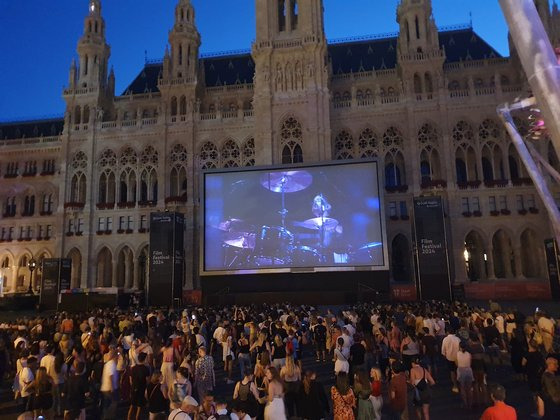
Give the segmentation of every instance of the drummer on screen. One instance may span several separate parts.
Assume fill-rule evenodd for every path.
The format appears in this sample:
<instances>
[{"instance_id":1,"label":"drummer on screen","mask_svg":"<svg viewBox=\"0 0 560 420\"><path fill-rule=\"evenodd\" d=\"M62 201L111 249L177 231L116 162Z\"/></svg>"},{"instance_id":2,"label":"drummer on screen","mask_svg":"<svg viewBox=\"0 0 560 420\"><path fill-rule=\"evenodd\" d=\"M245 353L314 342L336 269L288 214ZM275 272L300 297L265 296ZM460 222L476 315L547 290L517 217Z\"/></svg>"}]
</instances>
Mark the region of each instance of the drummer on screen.
<instances>
[{"instance_id":1,"label":"drummer on screen","mask_svg":"<svg viewBox=\"0 0 560 420\"><path fill-rule=\"evenodd\" d=\"M324 195L320 194L315 196L313 200L312 209L312 213L317 217L328 217L332 207L323 196Z\"/></svg>"}]
</instances>

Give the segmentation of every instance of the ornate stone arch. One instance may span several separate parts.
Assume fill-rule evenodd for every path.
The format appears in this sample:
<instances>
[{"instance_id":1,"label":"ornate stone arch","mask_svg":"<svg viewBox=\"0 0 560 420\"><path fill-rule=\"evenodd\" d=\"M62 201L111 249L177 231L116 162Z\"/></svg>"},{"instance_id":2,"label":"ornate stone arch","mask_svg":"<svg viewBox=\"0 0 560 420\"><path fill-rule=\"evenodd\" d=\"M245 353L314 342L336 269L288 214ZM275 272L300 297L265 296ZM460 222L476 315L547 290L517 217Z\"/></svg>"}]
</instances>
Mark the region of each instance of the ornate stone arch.
<instances>
[{"instance_id":1,"label":"ornate stone arch","mask_svg":"<svg viewBox=\"0 0 560 420\"><path fill-rule=\"evenodd\" d=\"M301 163L304 161L303 150L303 129L301 124L294 116L286 117L281 124L280 133L280 140L281 162L284 164Z\"/></svg>"},{"instance_id":2,"label":"ornate stone arch","mask_svg":"<svg viewBox=\"0 0 560 420\"><path fill-rule=\"evenodd\" d=\"M236 141L232 138L227 138L223 143L220 150L221 165L219 166L226 168L239 167L241 162L241 152L239 146Z\"/></svg>"},{"instance_id":3,"label":"ornate stone arch","mask_svg":"<svg viewBox=\"0 0 560 420\"><path fill-rule=\"evenodd\" d=\"M334 159L338 160L353 159L355 154L354 147L354 140L351 131L347 129L343 129L339 131L334 140L334 148L333 146L334 154Z\"/></svg>"},{"instance_id":4,"label":"ornate stone arch","mask_svg":"<svg viewBox=\"0 0 560 420\"><path fill-rule=\"evenodd\" d=\"M255 166L255 159L256 155L255 148L255 141L253 137L248 137L250 138L246 139L241 148L241 162L242 166Z\"/></svg>"},{"instance_id":5,"label":"ornate stone arch","mask_svg":"<svg viewBox=\"0 0 560 420\"><path fill-rule=\"evenodd\" d=\"M217 146L211 141L207 141L202 144L200 149L199 158L199 164L201 169L211 169L219 167L219 154Z\"/></svg>"},{"instance_id":6,"label":"ornate stone arch","mask_svg":"<svg viewBox=\"0 0 560 420\"><path fill-rule=\"evenodd\" d=\"M78 151L73 156L71 160L69 173L70 177L70 185L68 201L72 203L85 203L87 190L87 178L86 173L88 162L87 155L82 151Z\"/></svg>"},{"instance_id":7,"label":"ornate stone arch","mask_svg":"<svg viewBox=\"0 0 560 420\"><path fill-rule=\"evenodd\" d=\"M369 127L365 127L360 133L358 138L357 149L358 157L362 158L366 158L377 157L381 146L379 141L379 137L373 128Z\"/></svg>"},{"instance_id":8,"label":"ornate stone arch","mask_svg":"<svg viewBox=\"0 0 560 420\"><path fill-rule=\"evenodd\" d=\"M170 190L169 197L180 197L187 198L187 183L188 155L186 148L181 144L178 143L173 146L169 152L171 169L170 174Z\"/></svg>"}]
</instances>

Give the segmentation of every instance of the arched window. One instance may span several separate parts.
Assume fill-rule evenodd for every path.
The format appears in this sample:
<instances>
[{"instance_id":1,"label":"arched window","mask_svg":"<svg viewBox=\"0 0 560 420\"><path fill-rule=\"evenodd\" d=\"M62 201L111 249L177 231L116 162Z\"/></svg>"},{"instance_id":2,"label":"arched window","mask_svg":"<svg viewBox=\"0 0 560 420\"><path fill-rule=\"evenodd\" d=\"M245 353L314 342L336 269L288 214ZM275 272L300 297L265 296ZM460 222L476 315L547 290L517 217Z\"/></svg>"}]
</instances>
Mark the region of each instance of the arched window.
<instances>
[{"instance_id":1,"label":"arched window","mask_svg":"<svg viewBox=\"0 0 560 420\"><path fill-rule=\"evenodd\" d=\"M225 168L236 167L240 166L240 159L241 153L239 147L235 141L230 139L223 144L221 151L221 159L222 163L221 166Z\"/></svg>"},{"instance_id":2,"label":"arched window","mask_svg":"<svg viewBox=\"0 0 560 420\"><path fill-rule=\"evenodd\" d=\"M343 130L337 135L335 139L334 150L334 159L338 160L351 159L355 158L353 154L354 144L352 136L348 131Z\"/></svg>"},{"instance_id":3,"label":"arched window","mask_svg":"<svg viewBox=\"0 0 560 420\"><path fill-rule=\"evenodd\" d=\"M187 152L184 146L177 144L172 149L170 154L172 169L170 175L170 197L182 197L187 198Z\"/></svg>"},{"instance_id":4,"label":"arched window","mask_svg":"<svg viewBox=\"0 0 560 420\"><path fill-rule=\"evenodd\" d=\"M521 248L521 263L524 276L528 278L536 278L541 277L541 264L539 256L544 254L544 250L542 248L541 241L537 240L536 233L531 229L527 229L521 234L520 241L523 245Z\"/></svg>"},{"instance_id":5,"label":"arched window","mask_svg":"<svg viewBox=\"0 0 560 420\"><path fill-rule=\"evenodd\" d=\"M420 29L418 15L417 17L416 15L415 20L416 38L419 39L420 39Z\"/></svg>"},{"instance_id":6,"label":"arched window","mask_svg":"<svg viewBox=\"0 0 560 420\"><path fill-rule=\"evenodd\" d=\"M377 135L369 128L367 128L361 132L358 141L358 156L361 158L369 158L378 156L379 150Z\"/></svg>"},{"instance_id":7,"label":"arched window","mask_svg":"<svg viewBox=\"0 0 560 420\"><path fill-rule=\"evenodd\" d=\"M287 0L278 0L278 31L280 32L285 31L286 27L286 12L285 1Z\"/></svg>"},{"instance_id":8,"label":"arched window","mask_svg":"<svg viewBox=\"0 0 560 420\"><path fill-rule=\"evenodd\" d=\"M253 138L249 138L244 144L242 148L242 166L254 166L255 164L255 143Z\"/></svg>"},{"instance_id":9,"label":"arched window","mask_svg":"<svg viewBox=\"0 0 560 420\"><path fill-rule=\"evenodd\" d=\"M410 29L408 20L405 20L405 31L407 43L408 45L410 42Z\"/></svg>"},{"instance_id":10,"label":"arched window","mask_svg":"<svg viewBox=\"0 0 560 420\"><path fill-rule=\"evenodd\" d=\"M430 73L425 73L425 91L428 93L432 93L433 91L433 82Z\"/></svg>"},{"instance_id":11,"label":"arched window","mask_svg":"<svg viewBox=\"0 0 560 420\"><path fill-rule=\"evenodd\" d=\"M303 163L303 151L301 146L303 142L302 133L302 127L298 120L292 117L288 117L282 124L280 134L281 139L282 161L283 164L298 163Z\"/></svg>"},{"instance_id":12,"label":"arched window","mask_svg":"<svg viewBox=\"0 0 560 420\"><path fill-rule=\"evenodd\" d=\"M462 157L456 157L455 161L456 171L456 179L458 184L466 184L468 181L467 171L466 164ZM458 148L457 153L457 155L460 151Z\"/></svg>"},{"instance_id":13,"label":"arched window","mask_svg":"<svg viewBox=\"0 0 560 420\"><path fill-rule=\"evenodd\" d=\"M80 106L76 106L75 108L74 115L74 124L81 124L81 108Z\"/></svg>"},{"instance_id":14,"label":"arched window","mask_svg":"<svg viewBox=\"0 0 560 420\"><path fill-rule=\"evenodd\" d=\"M178 105L177 103L177 99L176 97L172 97L171 100L171 116L176 116L177 114Z\"/></svg>"},{"instance_id":15,"label":"arched window","mask_svg":"<svg viewBox=\"0 0 560 420\"><path fill-rule=\"evenodd\" d=\"M218 150L215 144L211 142L207 142L202 145L199 157L199 160L201 169L207 169L218 168L219 156Z\"/></svg>"},{"instance_id":16,"label":"arched window","mask_svg":"<svg viewBox=\"0 0 560 420\"><path fill-rule=\"evenodd\" d=\"M112 267L112 253L107 247L103 247L100 251L97 257L97 270L96 287L111 287L113 284L113 280L112 276L113 272Z\"/></svg>"},{"instance_id":17,"label":"arched window","mask_svg":"<svg viewBox=\"0 0 560 420\"><path fill-rule=\"evenodd\" d=\"M182 44L179 44L178 51L178 64L180 67L183 63L183 49Z\"/></svg>"},{"instance_id":18,"label":"arched window","mask_svg":"<svg viewBox=\"0 0 560 420\"><path fill-rule=\"evenodd\" d=\"M503 155L501 147L496 143L492 141L488 141L482 148L482 165L484 181L505 180L506 176L503 163Z\"/></svg>"},{"instance_id":19,"label":"arched window","mask_svg":"<svg viewBox=\"0 0 560 420\"><path fill-rule=\"evenodd\" d=\"M86 178L85 171L87 167L87 157L85 153L80 151L73 156L70 166L71 173L73 174L71 178L71 184L69 201L73 203L79 203L84 204L86 200Z\"/></svg>"},{"instance_id":20,"label":"arched window","mask_svg":"<svg viewBox=\"0 0 560 420\"><path fill-rule=\"evenodd\" d=\"M524 168L523 164L515 147L512 143L509 148L508 159L509 168L510 172L510 180L516 180L520 178L524 178L525 176Z\"/></svg>"},{"instance_id":21,"label":"arched window","mask_svg":"<svg viewBox=\"0 0 560 420\"><path fill-rule=\"evenodd\" d=\"M290 4L291 22L291 28L292 30L296 30L298 25L298 16L299 12L298 7L298 1L296 0L290 0Z\"/></svg>"},{"instance_id":22,"label":"arched window","mask_svg":"<svg viewBox=\"0 0 560 420\"><path fill-rule=\"evenodd\" d=\"M515 258L511 239L507 233L500 229L494 235L492 239L494 270L496 278L511 278L516 276L515 267Z\"/></svg>"},{"instance_id":23,"label":"arched window","mask_svg":"<svg viewBox=\"0 0 560 420\"><path fill-rule=\"evenodd\" d=\"M487 260L488 258L484 246L484 241L478 232L472 231L465 237L464 248L466 258L464 259L467 278L468 280L473 281L485 280L487 277Z\"/></svg>"},{"instance_id":24,"label":"arched window","mask_svg":"<svg viewBox=\"0 0 560 420\"><path fill-rule=\"evenodd\" d=\"M119 203L135 202L137 198L137 185L136 170L138 166L138 158L136 152L130 147L126 147L120 155L118 160L120 173L119 178Z\"/></svg>"},{"instance_id":25,"label":"arched window","mask_svg":"<svg viewBox=\"0 0 560 420\"><path fill-rule=\"evenodd\" d=\"M439 154L436 147L439 145L439 135L436 129L430 124L424 124L420 129L418 133L418 140L422 150L420 154L420 170L422 183L424 183L441 179L441 175Z\"/></svg>"},{"instance_id":26,"label":"arched window","mask_svg":"<svg viewBox=\"0 0 560 420\"><path fill-rule=\"evenodd\" d=\"M86 104L83 109L83 115L82 120L84 124L87 124L89 122L90 116L90 110L88 106Z\"/></svg>"},{"instance_id":27,"label":"arched window","mask_svg":"<svg viewBox=\"0 0 560 420\"><path fill-rule=\"evenodd\" d=\"M187 111L187 105L186 98L183 94L180 99L180 104L179 109L180 115L186 115Z\"/></svg>"},{"instance_id":28,"label":"arched window","mask_svg":"<svg viewBox=\"0 0 560 420\"><path fill-rule=\"evenodd\" d=\"M85 55L84 61L84 65L83 74L86 75L88 74L89 60L89 59L88 55Z\"/></svg>"},{"instance_id":29,"label":"arched window","mask_svg":"<svg viewBox=\"0 0 560 420\"><path fill-rule=\"evenodd\" d=\"M423 93L422 92L422 82L421 78L419 74L415 73L414 76L414 93L419 94Z\"/></svg>"}]
</instances>

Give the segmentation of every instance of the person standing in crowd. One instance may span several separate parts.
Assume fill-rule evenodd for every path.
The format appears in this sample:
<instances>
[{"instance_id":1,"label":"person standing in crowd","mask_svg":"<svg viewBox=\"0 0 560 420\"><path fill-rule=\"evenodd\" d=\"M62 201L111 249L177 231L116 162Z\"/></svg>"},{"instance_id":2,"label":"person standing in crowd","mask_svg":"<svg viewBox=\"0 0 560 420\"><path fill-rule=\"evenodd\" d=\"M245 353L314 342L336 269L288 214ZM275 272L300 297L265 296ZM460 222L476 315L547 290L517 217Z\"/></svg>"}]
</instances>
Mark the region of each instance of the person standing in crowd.
<instances>
[{"instance_id":1,"label":"person standing in crowd","mask_svg":"<svg viewBox=\"0 0 560 420\"><path fill-rule=\"evenodd\" d=\"M33 399L33 407L34 415L37 419L40 416L50 418L53 405L53 385L52 380L49 376L45 367L39 367L36 372L36 376L31 386L34 394Z\"/></svg>"},{"instance_id":2,"label":"person standing in crowd","mask_svg":"<svg viewBox=\"0 0 560 420\"><path fill-rule=\"evenodd\" d=\"M199 404L192 396L188 395L182 401L179 407L173 410L168 416L168 420L197 420L196 415L198 408Z\"/></svg>"},{"instance_id":3,"label":"person standing in crowd","mask_svg":"<svg viewBox=\"0 0 560 420\"><path fill-rule=\"evenodd\" d=\"M299 398L300 402L298 409L298 413L301 418L312 420L319 420L325 418L326 413L330 411L329 403L322 384L316 380L316 372L309 370L305 372L300 390Z\"/></svg>"},{"instance_id":4,"label":"person standing in crowd","mask_svg":"<svg viewBox=\"0 0 560 420\"><path fill-rule=\"evenodd\" d=\"M542 376L542 389L540 396L544 404L544 415L542 418L546 420L560 419L560 378L557 374L558 368L558 360L553 357L548 357L546 360L546 369Z\"/></svg>"},{"instance_id":5,"label":"person standing in crowd","mask_svg":"<svg viewBox=\"0 0 560 420\"><path fill-rule=\"evenodd\" d=\"M274 340L271 347L272 349L271 358L272 356L272 364L278 372L285 365L286 359L286 348L285 344L282 339L282 337L278 334L274 335Z\"/></svg>"},{"instance_id":6,"label":"person standing in crowd","mask_svg":"<svg viewBox=\"0 0 560 420\"><path fill-rule=\"evenodd\" d=\"M358 334L354 334L354 342L349 350L349 374L352 379L351 384L355 378L355 374L359 371L366 371L365 356L366 358L366 349L362 341L362 337Z\"/></svg>"},{"instance_id":7,"label":"person standing in crowd","mask_svg":"<svg viewBox=\"0 0 560 420\"><path fill-rule=\"evenodd\" d=\"M517 415L515 409L509 405L505 404L506 392L505 388L501 385L498 384L491 387L490 392L490 397L494 405L485 410L482 415L480 420L517 420Z\"/></svg>"},{"instance_id":8,"label":"person standing in crowd","mask_svg":"<svg viewBox=\"0 0 560 420\"><path fill-rule=\"evenodd\" d=\"M267 388L267 403L264 412L264 420L288 420L285 413L284 396L284 391L283 384L278 371L275 367L271 366L266 370Z\"/></svg>"},{"instance_id":9,"label":"person standing in crowd","mask_svg":"<svg viewBox=\"0 0 560 420\"><path fill-rule=\"evenodd\" d=\"M25 364L22 368L18 375L19 385L19 391L21 400L20 405L22 411L32 411L32 402L31 397L33 393L32 385L35 378L35 374L37 359L31 356L27 358Z\"/></svg>"},{"instance_id":10,"label":"person standing in crowd","mask_svg":"<svg viewBox=\"0 0 560 420\"><path fill-rule=\"evenodd\" d=\"M254 377L252 372L246 371L243 379L236 383L233 394L233 400L241 403L246 412L251 418L255 418L258 413L258 405L259 395L257 387L253 379Z\"/></svg>"},{"instance_id":11,"label":"person standing in crowd","mask_svg":"<svg viewBox=\"0 0 560 420\"><path fill-rule=\"evenodd\" d=\"M373 368L370 370L371 386L371 395L370 399L374 410L374 420L381 420L381 413L383 405L382 388L382 374L379 368Z\"/></svg>"},{"instance_id":12,"label":"person standing in crowd","mask_svg":"<svg viewBox=\"0 0 560 420\"><path fill-rule=\"evenodd\" d=\"M227 374L226 383L229 384L233 384L234 382L232 378L233 370L233 362L235 359L234 340L232 334L232 327L228 326L223 334L221 343L223 352L223 356L224 370Z\"/></svg>"},{"instance_id":13,"label":"person standing in crowd","mask_svg":"<svg viewBox=\"0 0 560 420\"><path fill-rule=\"evenodd\" d=\"M391 367L393 376L392 377L389 384L389 400L390 416L391 420L408 420L408 407L407 384L407 380L404 365L399 361L394 361Z\"/></svg>"},{"instance_id":14,"label":"person standing in crowd","mask_svg":"<svg viewBox=\"0 0 560 420\"><path fill-rule=\"evenodd\" d=\"M129 378L131 391L130 400L130 407L128 413L128 420L132 420L134 419L139 420L143 408L146 404L146 398L145 396L147 384L150 374L149 368L145 364L147 356L144 352L138 355L138 363L131 369Z\"/></svg>"},{"instance_id":15,"label":"person standing in crowd","mask_svg":"<svg viewBox=\"0 0 560 420\"><path fill-rule=\"evenodd\" d=\"M169 395L170 411L181 407L182 402L186 396L192 395L192 386L188 378L188 370L184 368L179 368L176 373L175 378L169 390Z\"/></svg>"},{"instance_id":16,"label":"person standing in crowd","mask_svg":"<svg viewBox=\"0 0 560 420\"><path fill-rule=\"evenodd\" d=\"M356 401L354 393L350 386L347 372L341 371L336 376L336 384L331 387L331 397L333 404L333 408L334 420L355 420L354 411L356 407Z\"/></svg>"},{"instance_id":17,"label":"person standing in crowd","mask_svg":"<svg viewBox=\"0 0 560 420\"><path fill-rule=\"evenodd\" d=\"M373 405L371 401L371 386L367 372L361 369L354 374L354 381L353 390L356 400L356 420L371 420L375 419L375 413Z\"/></svg>"},{"instance_id":18,"label":"person standing in crowd","mask_svg":"<svg viewBox=\"0 0 560 420\"><path fill-rule=\"evenodd\" d=\"M73 374L70 375L64 385L62 395L64 398L64 420L86 420L86 395L88 392L88 384L85 375L86 371L86 367L85 363L77 360L73 361Z\"/></svg>"},{"instance_id":19,"label":"person standing in crowd","mask_svg":"<svg viewBox=\"0 0 560 420\"><path fill-rule=\"evenodd\" d=\"M547 354L551 353L553 341L554 337L555 327L553 320L549 318L545 312L537 312L537 326L540 333L542 337L542 340L545 352Z\"/></svg>"},{"instance_id":20,"label":"person standing in crowd","mask_svg":"<svg viewBox=\"0 0 560 420\"><path fill-rule=\"evenodd\" d=\"M404 336L401 342L400 351L401 356L402 354L402 360L406 371L410 371L411 367L411 361L419 356L419 347L414 330L412 329L405 329Z\"/></svg>"},{"instance_id":21,"label":"person standing in crowd","mask_svg":"<svg viewBox=\"0 0 560 420\"><path fill-rule=\"evenodd\" d=\"M430 406L432 395L431 387L435 385L435 381L429 371L421 365L418 357L412 359L412 366L410 372L410 383L414 388L413 401L416 411L416 415L419 420L430 420Z\"/></svg>"},{"instance_id":22,"label":"person standing in crowd","mask_svg":"<svg viewBox=\"0 0 560 420\"><path fill-rule=\"evenodd\" d=\"M441 348L441 353L445 358L447 362L448 368L450 372L450 376L453 387L451 392L457 393L459 392L457 380L457 352L459 351L459 347L460 339L449 329L446 336L442 341Z\"/></svg>"},{"instance_id":23,"label":"person standing in crowd","mask_svg":"<svg viewBox=\"0 0 560 420\"><path fill-rule=\"evenodd\" d=\"M174 363L176 359L175 354L175 350L172 344L172 338L167 338L164 345L160 351L162 357L161 370L163 378L162 379L166 384L170 390L175 379ZM139 363L139 355L137 355L137 359Z\"/></svg>"},{"instance_id":24,"label":"person standing in crowd","mask_svg":"<svg viewBox=\"0 0 560 420\"><path fill-rule=\"evenodd\" d=\"M326 362L326 346L327 328L325 327L323 319L318 316L316 324L312 326L311 330L313 335L313 342L315 347L316 357L316 362L321 362L319 361Z\"/></svg>"},{"instance_id":25,"label":"person standing in crowd","mask_svg":"<svg viewBox=\"0 0 560 420\"><path fill-rule=\"evenodd\" d=\"M116 364L117 354L116 349L110 349L104 357L105 362L103 368L100 391L103 398L102 412L103 414L101 418L104 420L116 419L116 410L119 399L119 378Z\"/></svg>"},{"instance_id":26,"label":"person standing in crowd","mask_svg":"<svg viewBox=\"0 0 560 420\"><path fill-rule=\"evenodd\" d=\"M295 416L296 408L297 396L299 392L299 388L301 383L301 370L294 360L293 355L287 353L285 366L280 369L280 376L284 384L285 394L285 401L289 417Z\"/></svg>"},{"instance_id":27,"label":"person standing in crowd","mask_svg":"<svg viewBox=\"0 0 560 420\"><path fill-rule=\"evenodd\" d=\"M343 337L338 337L336 346L334 350L334 362L335 360L334 369L335 376L336 375L341 372L349 373L349 364L348 360L350 351L349 348L344 346L344 341Z\"/></svg>"},{"instance_id":28,"label":"person standing in crowd","mask_svg":"<svg viewBox=\"0 0 560 420\"><path fill-rule=\"evenodd\" d=\"M482 405L486 403L487 388L486 385L486 365L484 357L484 349L477 334L473 333L471 336L469 343L469 351L471 355L471 366L474 378L473 389L473 404L478 405Z\"/></svg>"},{"instance_id":29,"label":"person standing in crowd","mask_svg":"<svg viewBox=\"0 0 560 420\"><path fill-rule=\"evenodd\" d=\"M206 354L206 348L202 346L198 350L198 358L195 364L194 385L197 391L199 400L202 401L207 393L213 390L215 386L215 381L214 362L212 357Z\"/></svg>"},{"instance_id":30,"label":"person standing in crowd","mask_svg":"<svg viewBox=\"0 0 560 420\"><path fill-rule=\"evenodd\" d=\"M149 416L149 420L156 420L161 417L168 411L169 403L167 397L168 393L164 383L162 383L162 376L160 371L154 371L150 377L150 381L147 385L146 393Z\"/></svg>"},{"instance_id":31,"label":"person standing in crowd","mask_svg":"<svg viewBox=\"0 0 560 420\"><path fill-rule=\"evenodd\" d=\"M457 380L459 384L460 392L464 408L469 410L472 408L473 398L473 387L474 377L471 365L472 363L472 357L469 351L468 351L466 342L461 341L459 345L459 350L457 353Z\"/></svg>"},{"instance_id":32,"label":"person standing in crowd","mask_svg":"<svg viewBox=\"0 0 560 420\"><path fill-rule=\"evenodd\" d=\"M241 379L245 378L245 373L248 371L252 371L251 361L249 347L250 349L249 341L246 336L245 332L241 332L240 337L237 343L238 345L238 352L237 357L240 371Z\"/></svg>"}]
</instances>

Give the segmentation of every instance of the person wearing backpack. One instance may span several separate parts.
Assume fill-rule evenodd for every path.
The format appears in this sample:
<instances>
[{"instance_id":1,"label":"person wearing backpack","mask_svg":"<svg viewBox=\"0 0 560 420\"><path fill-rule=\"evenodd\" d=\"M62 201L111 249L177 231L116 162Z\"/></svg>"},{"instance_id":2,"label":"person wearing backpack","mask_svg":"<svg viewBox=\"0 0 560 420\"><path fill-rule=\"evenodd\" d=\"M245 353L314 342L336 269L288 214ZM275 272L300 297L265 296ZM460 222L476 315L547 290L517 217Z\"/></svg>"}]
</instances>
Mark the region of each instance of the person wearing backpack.
<instances>
[{"instance_id":1,"label":"person wearing backpack","mask_svg":"<svg viewBox=\"0 0 560 420\"><path fill-rule=\"evenodd\" d=\"M188 378L188 370L182 367L177 370L176 377L169 389L169 397L170 409L173 410L180 408L182 404L184 399L192 394L192 387Z\"/></svg>"},{"instance_id":2,"label":"person wearing backpack","mask_svg":"<svg viewBox=\"0 0 560 420\"><path fill-rule=\"evenodd\" d=\"M207 420L239 420L236 414L228 410L226 399L222 397L216 397L215 400L216 409L216 413Z\"/></svg>"},{"instance_id":3,"label":"person wearing backpack","mask_svg":"<svg viewBox=\"0 0 560 420\"><path fill-rule=\"evenodd\" d=\"M412 367L410 371L410 382L414 387L414 394L413 401L416 411L417 418L421 420L430 420L429 407L432 395L430 386L435 385L435 382L429 371L420 365L418 357L412 359Z\"/></svg>"}]
</instances>

